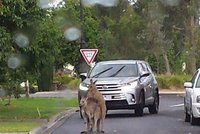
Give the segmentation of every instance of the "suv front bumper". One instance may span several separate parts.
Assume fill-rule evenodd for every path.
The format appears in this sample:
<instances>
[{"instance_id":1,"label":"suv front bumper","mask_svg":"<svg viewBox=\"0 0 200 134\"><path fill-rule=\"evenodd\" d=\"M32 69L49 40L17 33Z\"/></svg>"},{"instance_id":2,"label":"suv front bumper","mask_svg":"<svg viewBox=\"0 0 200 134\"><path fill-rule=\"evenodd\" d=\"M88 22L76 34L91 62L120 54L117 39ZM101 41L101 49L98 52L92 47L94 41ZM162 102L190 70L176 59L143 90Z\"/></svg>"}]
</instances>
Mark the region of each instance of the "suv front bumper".
<instances>
[{"instance_id":1,"label":"suv front bumper","mask_svg":"<svg viewBox=\"0 0 200 134\"><path fill-rule=\"evenodd\" d=\"M125 87L121 87L120 90L116 91L108 90L99 90L102 94L103 95L106 102L106 105L108 110L125 109L133 109L137 106L139 98L140 91L139 89L131 88L131 86L123 86ZM87 95L87 90L79 90L78 94L79 102L81 98L82 97Z\"/></svg>"}]
</instances>

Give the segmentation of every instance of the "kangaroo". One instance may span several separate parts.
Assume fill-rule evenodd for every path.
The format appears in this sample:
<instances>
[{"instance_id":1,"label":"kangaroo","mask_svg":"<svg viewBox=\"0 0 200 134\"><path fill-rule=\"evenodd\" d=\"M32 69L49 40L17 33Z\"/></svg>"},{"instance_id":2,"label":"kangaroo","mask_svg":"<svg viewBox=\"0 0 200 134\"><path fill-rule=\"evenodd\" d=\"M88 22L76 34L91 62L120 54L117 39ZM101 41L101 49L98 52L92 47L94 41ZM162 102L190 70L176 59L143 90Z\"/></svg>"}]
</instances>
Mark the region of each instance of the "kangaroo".
<instances>
[{"instance_id":1,"label":"kangaroo","mask_svg":"<svg viewBox=\"0 0 200 134\"><path fill-rule=\"evenodd\" d=\"M98 123L100 122L101 116L101 112L99 103L98 103L97 99L93 98L88 98L82 97L84 98L81 98L80 104L82 108L81 109L82 114L84 119L85 124L86 124L85 128L86 130L85 132L81 132L81 133L85 133L96 132L98 127Z\"/></svg>"},{"instance_id":2,"label":"kangaroo","mask_svg":"<svg viewBox=\"0 0 200 134\"><path fill-rule=\"evenodd\" d=\"M87 95L88 98L95 98L98 102L100 107L101 117L99 121L97 123L97 132L104 132L103 129L103 125L106 114L106 110L107 112L105 101L103 96L98 90L96 87L95 82L96 84L96 80L94 83L91 78L90 83Z\"/></svg>"}]
</instances>

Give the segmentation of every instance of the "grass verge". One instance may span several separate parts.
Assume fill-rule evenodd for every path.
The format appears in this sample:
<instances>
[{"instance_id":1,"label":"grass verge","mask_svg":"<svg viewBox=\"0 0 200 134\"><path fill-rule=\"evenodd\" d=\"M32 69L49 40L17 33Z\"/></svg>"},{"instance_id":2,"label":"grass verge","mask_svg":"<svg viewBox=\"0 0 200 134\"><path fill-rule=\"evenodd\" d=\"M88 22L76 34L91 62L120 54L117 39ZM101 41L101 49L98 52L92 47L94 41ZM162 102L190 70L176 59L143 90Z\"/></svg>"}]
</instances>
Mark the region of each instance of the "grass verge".
<instances>
[{"instance_id":1,"label":"grass verge","mask_svg":"<svg viewBox=\"0 0 200 134\"><path fill-rule=\"evenodd\" d=\"M38 126L40 123L36 122L28 122L24 121L26 122L0 122L0 133L9 132L7 133L12 132L28 132L32 129Z\"/></svg>"},{"instance_id":2,"label":"grass verge","mask_svg":"<svg viewBox=\"0 0 200 134\"><path fill-rule=\"evenodd\" d=\"M160 89L183 89L184 82L189 81L191 80L192 76L188 75L157 75L156 78Z\"/></svg>"},{"instance_id":3,"label":"grass verge","mask_svg":"<svg viewBox=\"0 0 200 134\"><path fill-rule=\"evenodd\" d=\"M25 98L22 98L18 99L13 99L11 103L11 105L7 106L4 105L8 102L6 100L2 101L0 101L0 132L19 132L29 131L38 125L40 125L43 120L43 123L46 118L47 122L51 117L57 113L67 109L67 108L71 107L75 107L79 104L78 103L76 99L69 100L61 98L28 98L30 99Z\"/></svg>"}]
</instances>

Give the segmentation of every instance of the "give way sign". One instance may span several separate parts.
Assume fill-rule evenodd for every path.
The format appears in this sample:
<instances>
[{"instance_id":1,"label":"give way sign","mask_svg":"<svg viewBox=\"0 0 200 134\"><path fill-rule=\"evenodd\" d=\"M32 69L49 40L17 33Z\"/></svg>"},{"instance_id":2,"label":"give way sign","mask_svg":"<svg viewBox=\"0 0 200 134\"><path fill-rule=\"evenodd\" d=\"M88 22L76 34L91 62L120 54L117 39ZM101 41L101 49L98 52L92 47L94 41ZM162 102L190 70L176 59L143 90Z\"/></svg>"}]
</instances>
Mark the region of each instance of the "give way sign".
<instances>
[{"instance_id":1,"label":"give way sign","mask_svg":"<svg viewBox=\"0 0 200 134\"><path fill-rule=\"evenodd\" d=\"M98 49L80 49L80 51L83 57L88 65L91 65L91 62L92 64L98 52Z\"/></svg>"}]
</instances>

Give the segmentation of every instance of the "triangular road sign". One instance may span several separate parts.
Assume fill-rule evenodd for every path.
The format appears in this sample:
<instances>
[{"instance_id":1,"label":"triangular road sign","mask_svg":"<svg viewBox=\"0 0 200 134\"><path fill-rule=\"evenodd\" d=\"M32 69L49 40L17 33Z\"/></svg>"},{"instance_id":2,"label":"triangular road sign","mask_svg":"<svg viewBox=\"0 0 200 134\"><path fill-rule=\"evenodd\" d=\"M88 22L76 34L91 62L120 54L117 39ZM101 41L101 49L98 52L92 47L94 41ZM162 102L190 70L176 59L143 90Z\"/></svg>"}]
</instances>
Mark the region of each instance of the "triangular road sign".
<instances>
[{"instance_id":1,"label":"triangular road sign","mask_svg":"<svg viewBox=\"0 0 200 134\"><path fill-rule=\"evenodd\" d=\"M80 51L83 57L88 65L92 65L91 64L94 60L98 52L98 49L80 49Z\"/></svg>"}]
</instances>

